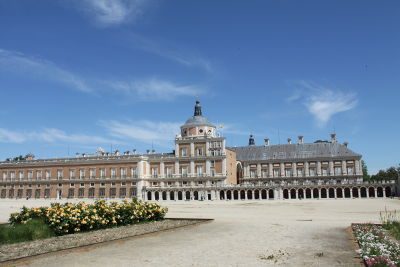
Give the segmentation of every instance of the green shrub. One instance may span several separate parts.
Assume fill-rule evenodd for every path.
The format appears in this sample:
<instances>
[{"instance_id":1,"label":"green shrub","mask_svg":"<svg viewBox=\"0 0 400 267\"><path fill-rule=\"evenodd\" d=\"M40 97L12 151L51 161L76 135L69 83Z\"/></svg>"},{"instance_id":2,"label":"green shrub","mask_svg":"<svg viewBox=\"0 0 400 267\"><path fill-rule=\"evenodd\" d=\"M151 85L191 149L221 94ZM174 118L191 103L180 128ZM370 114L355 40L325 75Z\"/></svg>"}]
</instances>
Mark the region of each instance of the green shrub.
<instances>
[{"instance_id":1,"label":"green shrub","mask_svg":"<svg viewBox=\"0 0 400 267\"><path fill-rule=\"evenodd\" d=\"M24 224L8 225L0 225L0 244L9 244L14 243L34 240L38 239L42 239L51 237L55 235L54 231L41 219L33 219L28 221L28 222Z\"/></svg>"}]
</instances>

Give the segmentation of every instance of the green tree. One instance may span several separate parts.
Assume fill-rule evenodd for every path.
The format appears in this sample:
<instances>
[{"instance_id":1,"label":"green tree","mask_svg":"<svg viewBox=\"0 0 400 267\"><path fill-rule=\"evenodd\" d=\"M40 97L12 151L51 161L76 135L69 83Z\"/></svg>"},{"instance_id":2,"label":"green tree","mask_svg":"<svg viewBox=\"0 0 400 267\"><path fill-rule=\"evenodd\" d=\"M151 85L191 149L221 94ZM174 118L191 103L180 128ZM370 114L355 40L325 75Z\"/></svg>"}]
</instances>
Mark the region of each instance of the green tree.
<instances>
[{"instance_id":1,"label":"green tree","mask_svg":"<svg viewBox=\"0 0 400 267\"><path fill-rule=\"evenodd\" d=\"M363 180L370 180L371 176L368 173L368 169L366 164L364 160L361 160L362 168L363 176Z\"/></svg>"}]
</instances>

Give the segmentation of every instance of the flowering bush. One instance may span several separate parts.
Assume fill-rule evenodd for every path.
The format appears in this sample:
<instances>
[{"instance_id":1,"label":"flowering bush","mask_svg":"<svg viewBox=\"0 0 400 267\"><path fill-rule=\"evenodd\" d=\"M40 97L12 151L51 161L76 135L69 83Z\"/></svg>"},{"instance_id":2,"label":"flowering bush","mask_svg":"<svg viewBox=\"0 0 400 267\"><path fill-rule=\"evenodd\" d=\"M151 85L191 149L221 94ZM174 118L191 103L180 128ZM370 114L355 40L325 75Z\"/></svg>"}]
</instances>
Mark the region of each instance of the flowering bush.
<instances>
[{"instance_id":1,"label":"flowering bush","mask_svg":"<svg viewBox=\"0 0 400 267\"><path fill-rule=\"evenodd\" d=\"M56 203L52 203L50 207L30 208L22 207L21 212L11 214L9 221L12 225L19 224L24 224L30 220L37 218L42 219L59 235L112 227L117 226L139 223L139 222L160 220L163 219L167 212L167 208L163 208L157 204L144 202L134 199L130 201L125 200L121 203L113 202L108 203L103 200L96 201L94 204L88 204L84 202L80 202L76 204L68 203L62 204Z\"/></svg>"},{"instance_id":2,"label":"flowering bush","mask_svg":"<svg viewBox=\"0 0 400 267\"><path fill-rule=\"evenodd\" d=\"M384 230L381 225L367 224L356 224L352 226L356 238L359 244L360 248L358 252L363 258L367 266L388 266L393 267L400 266L400 244L392 238L387 236L387 234Z\"/></svg>"}]
</instances>

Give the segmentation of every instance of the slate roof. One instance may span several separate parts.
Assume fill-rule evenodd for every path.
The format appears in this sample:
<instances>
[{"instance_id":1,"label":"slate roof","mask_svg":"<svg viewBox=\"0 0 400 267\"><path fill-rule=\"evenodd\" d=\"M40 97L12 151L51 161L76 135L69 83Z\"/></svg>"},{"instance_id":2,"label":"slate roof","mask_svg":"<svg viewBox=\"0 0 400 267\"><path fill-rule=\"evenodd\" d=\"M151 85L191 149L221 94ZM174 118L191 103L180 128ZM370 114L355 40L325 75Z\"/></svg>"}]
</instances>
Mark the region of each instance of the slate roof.
<instances>
[{"instance_id":1,"label":"slate roof","mask_svg":"<svg viewBox=\"0 0 400 267\"><path fill-rule=\"evenodd\" d=\"M208 121L208 119L202 116L193 116L189 118L182 127L203 126L201 125L215 127L212 123Z\"/></svg>"},{"instance_id":2,"label":"slate roof","mask_svg":"<svg viewBox=\"0 0 400 267\"><path fill-rule=\"evenodd\" d=\"M227 148L234 151L235 151L237 160L243 161L280 160L286 160L309 159L318 159L347 158L352 157L361 158L361 155L354 152L342 144L338 143L325 142L323 143L291 144L274 145L264 146L255 146L233 147Z\"/></svg>"}]
</instances>

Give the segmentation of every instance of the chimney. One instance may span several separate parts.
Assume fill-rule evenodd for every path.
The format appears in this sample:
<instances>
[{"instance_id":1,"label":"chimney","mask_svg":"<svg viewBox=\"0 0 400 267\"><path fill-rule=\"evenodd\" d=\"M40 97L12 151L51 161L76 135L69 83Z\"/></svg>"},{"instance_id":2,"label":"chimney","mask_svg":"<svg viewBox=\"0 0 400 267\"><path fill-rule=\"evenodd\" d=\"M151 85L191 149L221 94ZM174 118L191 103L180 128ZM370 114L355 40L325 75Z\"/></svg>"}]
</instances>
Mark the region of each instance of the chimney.
<instances>
[{"instance_id":1,"label":"chimney","mask_svg":"<svg viewBox=\"0 0 400 267\"><path fill-rule=\"evenodd\" d=\"M347 141L342 144L346 147L348 147L348 143L349 144Z\"/></svg>"},{"instance_id":2,"label":"chimney","mask_svg":"<svg viewBox=\"0 0 400 267\"><path fill-rule=\"evenodd\" d=\"M291 144L292 142L291 138L288 138L287 140L288 144Z\"/></svg>"},{"instance_id":3,"label":"chimney","mask_svg":"<svg viewBox=\"0 0 400 267\"><path fill-rule=\"evenodd\" d=\"M303 144L304 142L304 138L301 134L299 137L298 135L298 144Z\"/></svg>"},{"instance_id":4,"label":"chimney","mask_svg":"<svg viewBox=\"0 0 400 267\"><path fill-rule=\"evenodd\" d=\"M336 143L337 139L336 141L336 133L332 133L331 136L331 143Z\"/></svg>"},{"instance_id":5,"label":"chimney","mask_svg":"<svg viewBox=\"0 0 400 267\"><path fill-rule=\"evenodd\" d=\"M264 141L264 146L269 146L270 144L270 139L269 138L265 138Z\"/></svg>"}]
</instances>

